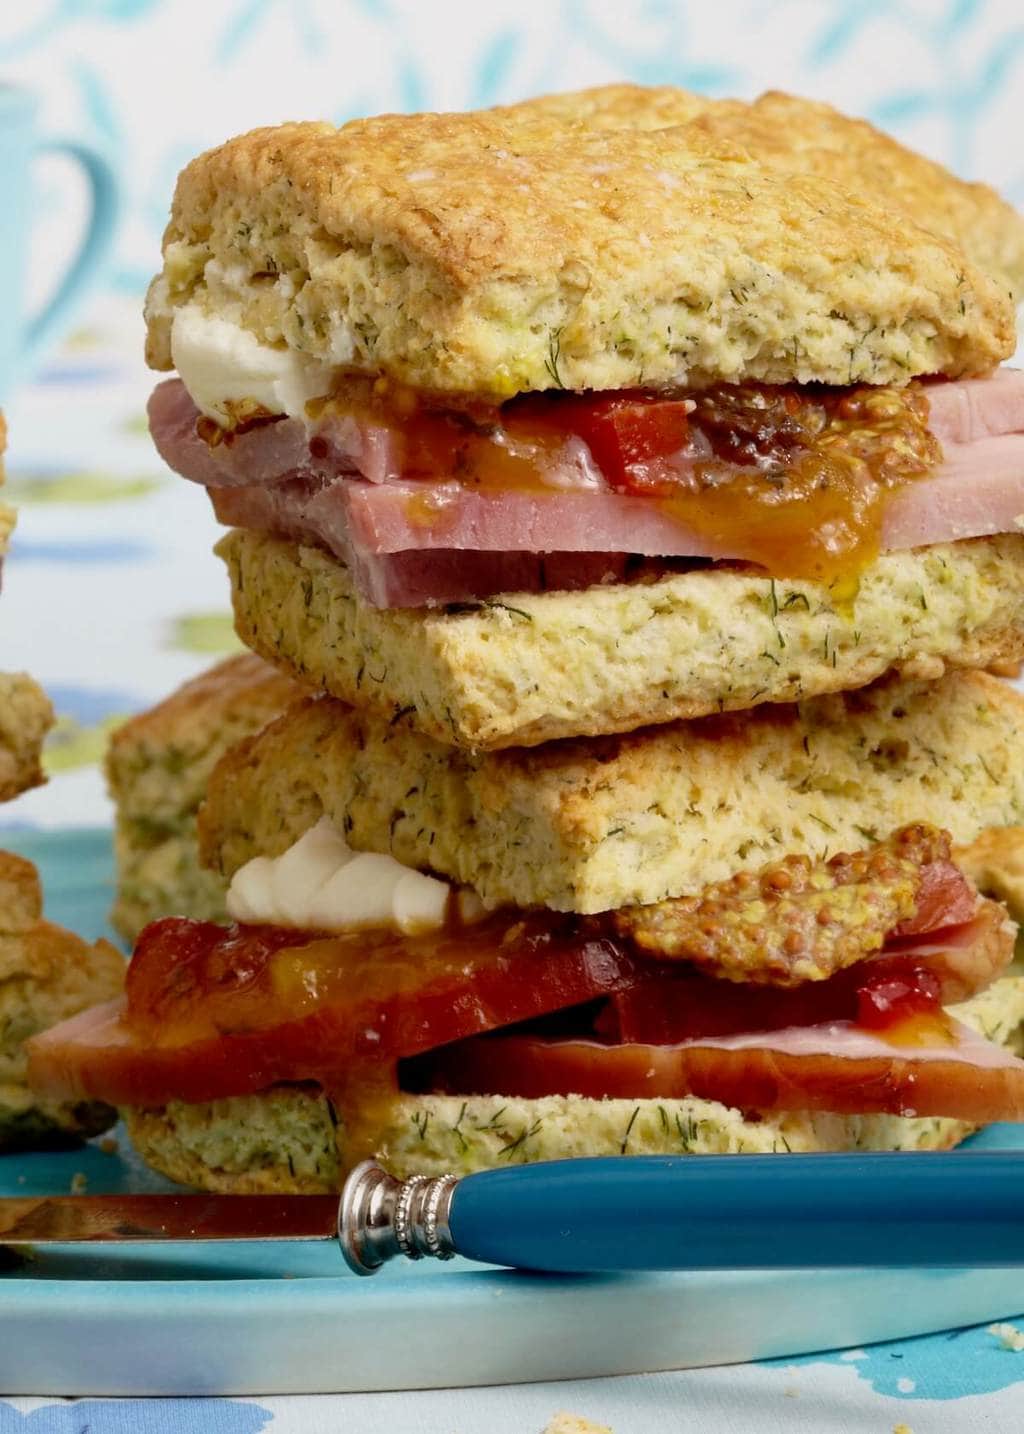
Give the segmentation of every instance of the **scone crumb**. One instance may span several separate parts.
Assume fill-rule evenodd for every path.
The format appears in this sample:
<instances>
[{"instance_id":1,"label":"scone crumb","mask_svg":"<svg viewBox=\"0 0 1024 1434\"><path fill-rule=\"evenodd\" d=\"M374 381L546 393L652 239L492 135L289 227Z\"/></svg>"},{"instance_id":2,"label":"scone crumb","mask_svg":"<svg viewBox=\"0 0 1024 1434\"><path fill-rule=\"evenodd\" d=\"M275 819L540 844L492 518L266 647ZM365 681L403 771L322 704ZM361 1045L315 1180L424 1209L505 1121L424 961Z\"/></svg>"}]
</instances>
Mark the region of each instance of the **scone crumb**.
<instances>
[{"instance_id":1,"label":"scone crumb","mask_svg":"<svg viewBox=\"0 0 1024 1434\"><path fill-rule=\"evenodd\" d=\"M903 1422L893 1426L892 1434L913 1434L912 1428Z\"/></svg>"},{"instance_id":2,"label":"scone crumb","mask_svg":"<svg viewBox=\"0 0 1024 1434\"><path fill-rule=\"evenodd\" d=\"M99 1148L104 1154L111 1155L117 1153L119 1147L117 1139L111 1136L105 1136L99 1142Z\"/></svg>"},{"instance_id":3,"label":"scone crumb","mask_svg":"<svg viewBox=\"0 0 1024 1434\"><path fill-rule=\"evenodd\" d=\"M556 1413L544 1429L543 1434L612 1434L611 1429L607 1426L594 1423L580 1416L566 1412Z\"/></svg>"},{"instance_id":4,"label":"scone crumb","mask_svg":"<svg viewBox=\"0 0 1024 1434\"><path fill-rule=\"evenodd\" d=\"M1013 1324L1004 1322L994 1324L988 1327L988 1332L998 1339L1002 1348L1015 1352L1024 1352L1024 1333Z\"/></svg>"},{"instance_id":5,"label":"scone crumb","mask_svg":"<svg viewBox=\"0 0 1024 1434\"><path fill-rule=\"evenodd\" d=\"M86 1193L88 1186L88 1180L86 1174L80 1171L75 1171L71 1178L70 1185L70 1193L73 1195L81 1195Z\"/></svg>"}]
</instances>

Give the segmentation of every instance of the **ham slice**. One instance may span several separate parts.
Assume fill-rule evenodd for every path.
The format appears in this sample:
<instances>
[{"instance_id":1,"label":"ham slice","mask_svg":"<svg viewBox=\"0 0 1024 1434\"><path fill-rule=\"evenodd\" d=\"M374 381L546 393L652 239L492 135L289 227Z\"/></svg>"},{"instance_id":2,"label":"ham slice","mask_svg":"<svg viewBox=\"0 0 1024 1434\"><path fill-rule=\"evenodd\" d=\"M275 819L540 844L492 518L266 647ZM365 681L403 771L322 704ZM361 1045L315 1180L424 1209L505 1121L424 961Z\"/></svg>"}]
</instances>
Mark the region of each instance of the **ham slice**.
<instances>
[{"instance_id":1,"label":"ham slice","mask_svg":"<svg viewBox=\"0 0 1024 1434\"><path fill-rule=\"evenodd\" d=\"M694 1096L745 1111L824 1111L839 1114L885 1113L902 1116L943 1116L980 1124L996 1120L1024 1120L1024 1061L960 1023L950 1022L948 1044L898 1047L843 1022L660 1045L631 1043L609 1045L586 1039L547 1039L523 1034L497 1035L463 1041L420 1058L408 1071L413 1089L463 1096L486 1094L535 1099L553 1095L598 1099L678 1099Z\"/></svg>"},{"instance_id":2,"label":"ham slice","mask_svg":"<svg viewBox=\"0 0 1024 1434\"><path fill-rule=\"evenodd\" d=\"M587 564L560 560L557 587L579 587L619 575L610 553L707 560L744 557L727 542L697 533L652 499L594 486L594 467L576 454L571 464L559 464L549 489L482 490L442 476L436 481L399 479L390 430L349 419L333 419L314 429L294 418L265 423L210 447L195 433L196 408L178 380L159 384L150 401L150 426L159 451L173 469L208 488L220 521L321 545L352 566L359 591L380 607L465 601L503 591L537 591L557 584L538 558L544 554L586 554ZM905 486L892 496L883 519L882 549L901 550L1019 530L1024 523L1024 372L1001 370L985 379L935 382L928 387L933 429L944 445L945 462L933 476Z\"/></svg>"}]
</instances>

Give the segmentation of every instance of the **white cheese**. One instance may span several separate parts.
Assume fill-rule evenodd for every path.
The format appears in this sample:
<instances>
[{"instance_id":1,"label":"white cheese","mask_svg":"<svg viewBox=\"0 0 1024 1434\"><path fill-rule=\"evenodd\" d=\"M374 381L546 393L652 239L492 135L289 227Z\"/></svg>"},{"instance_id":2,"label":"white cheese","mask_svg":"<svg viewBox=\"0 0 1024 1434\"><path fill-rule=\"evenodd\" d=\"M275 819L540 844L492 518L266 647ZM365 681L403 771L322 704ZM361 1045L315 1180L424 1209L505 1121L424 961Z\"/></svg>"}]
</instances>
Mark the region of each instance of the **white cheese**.
<instances>
[{"instance_id":1,"label":"white cheese","mask_svg":"<svg viewBox=\"0 0 1024 1434\"><path fill-rule=\"evenodd\" d=\"M289 350L262 343L249 331L222 316L208 314L194 301L175 309L171 330L171 352L174 366L197 408L223 427L230 424L229 402L252 401L272 413L302 418L308 401L329 393L332 387L332 367Z\"/></svg>"},{"instance_id":2,"label":"white cheese","mask_svg":"<svg viewBox=\"0 0 1024 1434\"><path fill-rule=\"evenodd\" d=\"M448 883L412 870L387 855L352 852L330 821L324 817L279 858L256 857L235 873L227 894L227 910L233 920L338 932L368 926L393 926L410 935L442 927L447 919L451 889Z\"/></svg>"}]
</instances>

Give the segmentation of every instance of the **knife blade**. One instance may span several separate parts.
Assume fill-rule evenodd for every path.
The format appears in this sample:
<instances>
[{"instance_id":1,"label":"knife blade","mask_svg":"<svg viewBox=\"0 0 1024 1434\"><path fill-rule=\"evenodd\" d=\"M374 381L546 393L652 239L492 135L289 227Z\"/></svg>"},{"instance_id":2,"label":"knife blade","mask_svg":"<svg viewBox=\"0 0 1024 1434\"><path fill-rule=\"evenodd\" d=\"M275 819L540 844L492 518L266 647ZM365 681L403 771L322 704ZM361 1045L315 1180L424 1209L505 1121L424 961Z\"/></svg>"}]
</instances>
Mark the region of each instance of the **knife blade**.
<instances>
[{"instance_id":1,"label":"knife blade","mask_svg":"<svg viewBox=\"0 0 1024 1434\"><path fill-rule=\"evenodd\" d=\"M605 1157L523 1165L468 1175L396 1179L371 1160L353 1169L341 1196L226 1196L202 1194L81 1196L0 1199L0 1246L88 1243L336 1239L351 1270L370 1275L393 1257L450 1259L454 1254L482 1263L553 1272L884 1267L1004 1267L1024 1265L1024 1151L997 1152Z\"/></svg>"},{"instance_id":2,"label":"knife blade","mask_svg":"<svg viewBox=\"0 0 1024 1434\"><path fill-rule=\"evenodd\" d=\"M144 1243L148 1242L286 1240L295 1241L328 1240L337 1237L338 1196L247 1196L192 1194L161 1195L74 1195L51 1197L21 1197L0 1199L0 1245L14 1246L66 1243Z\"/></svg>"}]
</instances>

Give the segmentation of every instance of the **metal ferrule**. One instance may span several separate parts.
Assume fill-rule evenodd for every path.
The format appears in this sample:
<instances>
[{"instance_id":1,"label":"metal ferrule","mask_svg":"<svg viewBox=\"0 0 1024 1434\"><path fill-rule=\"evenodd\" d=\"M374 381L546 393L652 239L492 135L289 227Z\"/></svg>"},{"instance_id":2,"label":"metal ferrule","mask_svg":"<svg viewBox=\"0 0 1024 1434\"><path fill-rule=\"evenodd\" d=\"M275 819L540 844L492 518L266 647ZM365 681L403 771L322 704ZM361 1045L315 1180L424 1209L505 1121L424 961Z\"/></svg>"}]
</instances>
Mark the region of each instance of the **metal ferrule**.
<instances>
[{"instance_id":1,"label":"metal ferrule","mask_svg":"<svg viewBox=\"0 0 1024 1434\"><path fill-rule=\"evenodd\" d=\"M339 1207L338 1238L346 1262L357 1275L373 1275L385 1262L401 1254L414 1261L428 1256L446 1261L455 1255L449 1223L452 1196L458 1181L454 1175L431 1177L419 1175L400 1182L373 1160L359 1164L347 1178Z\"/></svg>"}]
</instances>

